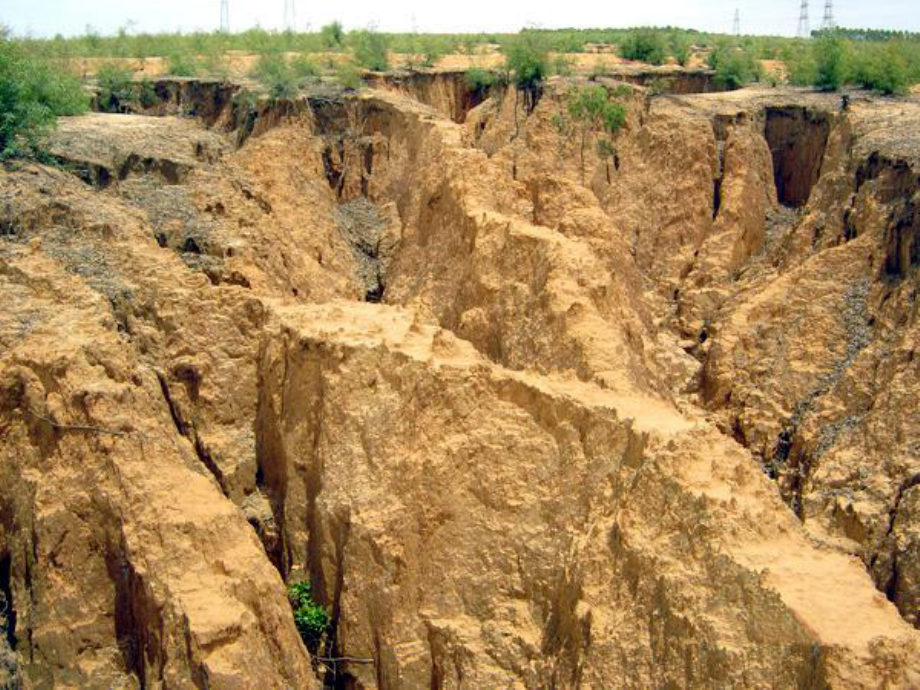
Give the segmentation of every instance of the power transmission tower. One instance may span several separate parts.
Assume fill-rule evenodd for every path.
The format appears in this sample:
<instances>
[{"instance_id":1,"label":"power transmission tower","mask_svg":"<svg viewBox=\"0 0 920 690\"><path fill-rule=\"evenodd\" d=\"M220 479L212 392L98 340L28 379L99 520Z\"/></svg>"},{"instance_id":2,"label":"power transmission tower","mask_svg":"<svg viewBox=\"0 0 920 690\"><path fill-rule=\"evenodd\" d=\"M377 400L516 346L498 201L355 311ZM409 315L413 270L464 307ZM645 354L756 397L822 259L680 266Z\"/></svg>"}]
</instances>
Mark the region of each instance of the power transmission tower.
<instances>
[{"instance_id":1,"label":"power transmission tower","mask_svg":"<svg viewBox=\"0 0 920 690\"><path fill-rule=\"evenodd\" d=\"M286 31L293 32L296 28L296 13L295 0L285 0L284 11L284 27Z\"/></svg>"},{"instance_id":2,"label":"power transmission tower","mask_svg":"<svg viewBox=\"0 0 920 690\"><path fill-rule=\"evenodd\" d=\"M833 14L833 5L832 0L825 0L824 16L822 26L822 30L831 31L836 28L836 23Z\"/></svg>"},{"instance_id":3,"label":"power transmission tower","mask_svg":"<svg viewBox=\"0 0 920 690\"><path fill-rule=\"evenodd\" d=\"M741 32L740 27L740 11L736 8L734 15L733 26L732 34L736 36L740 36Z\"/></svg>"},{"instance_id":4,"label":"power transmission tower","mask_svg":"<svg viewBox=\"0 0 920 690\"><path fill-rule=\"evenodd\" d=\"M809 38L810 36L809 9L808 0L802 0L798 24L797 35L800 38Z\"/></svg>"},{"instance_id":5,"label":"power transmission tower","mask_svg":"<svg viewBox=\"0 0 920 690\"><path fill-rule=\"evenodd\" d=\"M220 29L222 33L228 33L230 28L229 25L229 0L221 0Z\"/></svg>"}]
</instances>

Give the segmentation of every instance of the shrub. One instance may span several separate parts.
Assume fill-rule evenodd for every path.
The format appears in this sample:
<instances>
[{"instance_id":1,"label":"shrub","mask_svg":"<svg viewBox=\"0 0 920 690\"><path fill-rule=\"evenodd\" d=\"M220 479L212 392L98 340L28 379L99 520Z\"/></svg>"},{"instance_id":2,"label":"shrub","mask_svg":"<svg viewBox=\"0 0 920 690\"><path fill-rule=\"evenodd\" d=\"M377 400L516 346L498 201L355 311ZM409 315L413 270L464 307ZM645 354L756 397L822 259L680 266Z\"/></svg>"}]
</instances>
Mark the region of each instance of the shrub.
<instances>
[{"instance_id":1,"label":"shrub","mask_svg":"<svg viewBox=\"0 0 920 690\"><path fill-rule=\"evenodd\" d=\"M606 75L608 70L605 64L601 58L598 58L592 67L590 75L590 80L596 80Z\"/></svg>"},{"instance_id":2,"label":"shrub","mask_svg":"<svg viewBox=\"0 0 920 690\"><path fill-rule=\"evenodd\" d=\"M872 88L886 95L903 95L907 93L910 82L909 67L906 53L901 48L900 44L893 42L888 42L882 51L881 69L877 73L876 79Z\"/></svg>"},{"instance_id":3,"label":"shrub","mask_svg":"<svg viewBox=\"0 0 920 690\"><path fill-rule=\"evenodd\" d=\"M559 54L552 61L551 69L553 74L565 77L571 76L574 72L573 64L572 60L568 58L563 54Z\"/></svg>"},{"instance_id":4,"label":"shrub","mask_svg":"<svg viewBox=\"0 0 920 690\"><path fill-rule=\"evenodd\" d=\"M906 93L910 82L909 65L904 49L899 45L893 42L889 42L881 46L862 46L853 57L850 77L852 81L865 88L872 89L886 95L902 95Z\"/></svg>"},{"instance_id":5,"label":"shrub","mask_svg":"<svg viewBox=\"0 0 920 690\"><path fill-rule=\"evenodd\" d=\"M154 85L144 76L139 85L139 100L142 107L149 108L153 106L157 103L158 99Z\"/></svg>"},{"instance_id":6,"label":"shrub","mask_svg":"<svg viewBox=\"0 0 920 690\"><path fill-rule=\"evenodd\" d=\"M831 32L824 32L813 42L813 50L815 69L815 86L823 91L837 91L843 85L845 77L845 59L843 41Z\"/></svg>"},{"instance_id":7,"label":"shrub","mask_svg":"<svg viewBox=\"0 0 920 690\"><path fill-rule=\"evenodd\" d=\"M43 61L33 56L26 55L21 48L8 38L6 32L0 32L0 160L20 156L43 155L42 139L55 124L57 116L78 114L87 110L89 98L76 77L53 69Z\"/></svg>"},{"instance_id":8,"label":"shrub","mask_svg":"<svg viewBox=\"0 0 920 690\"><path fill-rule=\"evenodd\" d=\"M621 55L626 59L640 61L660 66L665 61L666 55L665 42L663 36L658 32L651 29L639 29L629 33L622 42L620 48Z\"/></svg>"},{"instance_id":9,"label":"shrub","mask_svg":"<svg viewBox=\"0 0 920 690\"><path fill-rule=\"evenodd\" d=\"M542 89L542 85L550 70L547 46L538 33L531 30L524 30L517 35L505 49L506 66L516 87L525 94L527 110L531 111L535 107Z\"/></svg>"},{"instance_id":10,"label":"shrub","mask_svg":"<svg viewBox=\"0 0 920 690\"><path fill-rule=\"evenodd\" d=\"M345 36L342 25L339 21L335 21L330 24L323 26L320 30L320 36L324 47L333 50L341 49L343 45Z\"/></svg>"},{"instance_id":11,"label":"shrub","mask_svg":"<svg viewBox=\"0 0 920 690\"><path fill-rule=\"evenodd\" d=\"M196 58L190 53L176 51L167 55L167 70L170 75L180 77L195 77L198 73L198 64Z\"/></svg>"},{"instance_id":12,"label":"shrub","mask_svg":"<svg viewBox=\"0 0 920 690\"><path fill-rule=\"evenodd\" d=\"M99 88L99 105L101 110L108 112L119 112L122 104L133 99L133 77L131 71L113 62L106 62L97 70L96 81Z\"/></svg>"},{"instance_id":13,"label":"shrub","mask_svg":"<svg viewBox=\"0 0 920 690\"><path fill-rule=\"evenodd\" d=\"M302 80L313 77L317 77L321 74L321 70L314 60L305 55L299 55L291 62L290 67L294 75L298 80Z\"/></svg>"},{"instance_id":14,"label":"shrub","mask_svg":"<svg viewBox=\"0 0 920 690\"><path fill-rule=\"evenodd\" d=\"M421 43L424 67L434 67L437 63L449 50L444 43L431 36L427 36L423 38Z\"/></svg>"},{"instance_id":15,"label":"shrub","mask_svg":"<svg viewBox=\"0 0 920 690\"><path fill-rule=\"evenodd\" d=\"M349 37L353 44L354 56L359 65L374 71L386 71L390 66L388 53L389 47L389 42L386 36L374 30L367 29L350 33Z\"/></svg>"},{"instance_id":16,"label":"shrub","mask_svg":"<svg viewBox=\"0 0 920 690\"><path fill-rule=\"evenodd\" d=\"M708 60L711 68L715 70L715 82L726 89L737 89L749 83L759 80L762 72L760 64L750 52L734 46L722 45L714 50L709 56Z\"/></svg>"},{"instance_id":17,"label":"shrub","mask_svg":"<svg viewBox=\"0 0 920 690\"><path fill-rule=\"evenodd\" d=\"M582 123L589 129L600 129L610 134L615 134L626 124L626 112L623 105L611 99L606 89L601 86L585 86L574 91L569 97L567 104L567 112L576 121Z\"/></svg>"},{"instance_id":18,"label":"shrub","mask_svg":"<svg viewBox=\"0 0 920 690\"><path fill-rule=\"evenodd\" d=\"M223 47L215 47L205 51L199 65L200 70L211 76L217 77L221 79L229 78L230 70L224 55Z\"/></svg>"},{"instance_id":19,"label":"shrub","mask_svg":"<svg viewBox=\"0 0 920 690\"><path fill-rule=\"evenodd\" d=\"M294 73L291 67L280 53L267 53L261 57L251 75L268 88L270 97L274 99L290 98L296 95L298 86Z\"/></svg>"},{"instance_id":20,"label":"shrub","mask_svg":"<svg viewBox=\"0 0 920 690\"><path fill-rule=\"evenodd\" d=\"M783 54L783 61L786 67L789 82L795 85L802 86L806 86L813 85L817 79L817 70L813 50L802 48L797 49L788 49Z\"/></svg>"},{"instance_id":21,"label":"shrub","mask_svg":"<svg viewBox=\"0 0 920 690\"><path fill-rule=\"evenodd\" d=\"M671 43L671 52L678 63L682 66L687 66L691 56L691 42L687 37L681 34L676 33L672 36Z\"/></svg>"},{"instance_id":22,"label":"shrub","mask_svg":"<svg viewBox=\"0 0 920 690\"><path fill-rule=\"evenodd\" d=\"M480 68L471 68L465 74L465 80L470 89L480 94L487 92L493 87L498 84L500 80L497 74L491 71Z\"/></svg>"},{"instance_id":23,"label":"shrub","mask_svg":"<svg viewBox=\"0 0 920 690\"><path fill-rule=\"evenodd\" d=\"M313 653L319 646L329 626L329 618L324 608L315 602L312 595L312 586L306 582L292 584L288 588L288 593L294 616L296 626L307 648Z\"/></svg>"},{"instance_id":24,"label":"shrub","mask_svg":"<svg viewBox=\"0 0 920 690\"><path fill-rule=\"evenodd\" d=\"M350 62L343 62L336 67L335 72L335 78L345 89L358 90L362 88L364 84L361 74L354 64Z\"/></svg>"}]
</instances>

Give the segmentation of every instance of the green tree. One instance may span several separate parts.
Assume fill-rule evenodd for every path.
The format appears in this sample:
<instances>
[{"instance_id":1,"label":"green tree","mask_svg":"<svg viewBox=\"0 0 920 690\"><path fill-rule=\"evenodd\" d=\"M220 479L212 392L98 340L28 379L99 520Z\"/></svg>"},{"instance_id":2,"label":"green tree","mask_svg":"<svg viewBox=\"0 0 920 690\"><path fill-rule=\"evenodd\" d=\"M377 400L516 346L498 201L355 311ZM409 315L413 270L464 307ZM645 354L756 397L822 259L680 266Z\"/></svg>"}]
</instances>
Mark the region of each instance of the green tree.
<instances>
[{"instance_id":1,"label":"green tree","mask_svg":"<svg viewBox=\"0 0 920 690\"><path fill-rule=\"evenodd\" d=\"M892 42L887 42L882 51L881 69L879 71L874 88L885 95L906 95L910 82L908 58L900 43Z\"/></svg>"},{"instance_id":2,"label":"green tree","mask_svg":"<svg viewBox=\"0 0 920 690\"><path fill-rule=\"evenodd\" d=\"M43 156L43 138L54 125L58 116L80 114L88 108L89 98L78 79L68 74L54 70L46 63L37 57L28 55L2 30L0 34L0 159L24 156Z\"/></svg>"},{"instance_id":3,"label":"green tree","mask_svg":"<svg viewBox=\"0 0 920 690\"><path fill-rule=\"evenodd\" d=\"M525 106L528 112L532 112L536 105L542 91L543 83L550 72L549 55L548 47L538 32L530 30L524 30L517 35L505 49L506 68L510 74L512 82L525 97Z\"/></svg>"},{"instance_id":4,"label":"green tree","mask_svg":"<svg viewBox=\"0 0 920 690\"><path fill-rule=\"evenodd\" d=\"M570 94L566 107L568 118L574 122L580 137L580 158L582 183L584 183L585 171L585 153L589 134L596 132L601 132L609 137L614 137L626 123L626 109L622 104L611 98L606 88L598 85L580 87ZM605 144L598 144L598 151L603 152L602 157L605 161L616 153L611 142L608 138Z\"/></svg>"},{"instance_id":5,"label":"green tree","mask_svg":"<svg viewBox=\"0 0 920 690\"><path fill-rule=\"evenodd\" d=\"M882 44L862 45L853 55L850 80L865 88L874 90L886 95L905 95L910 83L909 62L904 47L896 42L890 41Z\"/></svg>"},{"instance_id":6,"label":"green tree","mask_svg":"<svg viewBox=\"0 0 920 690\"><path fill-rule=\"evenodd\" d=\"M814 40L813 49L815 68L815 86L823 91L837 91L843 85L846 73L845 60L845 48L842 40L834 32L822 32L820 36Z\"/></svg>"}]
</instances>

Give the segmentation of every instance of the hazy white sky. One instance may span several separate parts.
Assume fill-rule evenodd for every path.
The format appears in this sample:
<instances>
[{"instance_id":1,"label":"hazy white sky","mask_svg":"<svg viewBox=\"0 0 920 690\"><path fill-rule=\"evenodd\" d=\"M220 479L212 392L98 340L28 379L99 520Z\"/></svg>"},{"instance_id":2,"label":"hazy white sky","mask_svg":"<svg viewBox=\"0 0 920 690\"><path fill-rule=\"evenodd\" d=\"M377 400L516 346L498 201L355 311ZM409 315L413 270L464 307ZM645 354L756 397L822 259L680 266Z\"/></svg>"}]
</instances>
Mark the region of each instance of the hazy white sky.
<instances>
[{"instance_id":1,"label":"hazy white sky","mask_svg":"<svg viewBox=\"0 0 920 690\"><path fill-rule=\"evenodd\" d=\"M607 0L533 0L513 2L498 0L461 0L454 2L431 0L296 0L297 28L314 27L339 19L348 30L374 24L383 31L515 31L530 24L549 28L572 27L625 27L639 25L674 25L705 30L730 32L735 8L740 10L743 33L794 35L797 23L800 0ZM214 29L219 26L220 0L0 0L0 23L11 27L16 34L50 35L83 33L88 24L103 33L111 33L131 20L138 31ZM835 0L834 7L837 21L840 26L897 29L920 31L920 0ZM258 25L268 29L282 27L285 0L229 0L232 31ZM824 0L810 0L812 28L818 28L823 14Z\"/></svg>"}]
</instances>

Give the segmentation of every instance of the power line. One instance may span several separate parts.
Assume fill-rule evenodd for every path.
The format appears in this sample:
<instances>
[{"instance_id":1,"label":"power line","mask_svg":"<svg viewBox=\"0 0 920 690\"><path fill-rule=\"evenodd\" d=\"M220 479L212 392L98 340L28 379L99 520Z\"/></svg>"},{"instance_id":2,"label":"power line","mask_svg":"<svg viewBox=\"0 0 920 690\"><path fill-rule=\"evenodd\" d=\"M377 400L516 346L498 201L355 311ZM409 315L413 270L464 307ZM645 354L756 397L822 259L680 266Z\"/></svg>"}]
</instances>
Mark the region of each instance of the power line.
<instances>
[{"instance_id":1,"label":"power line","mask_svg":"<svg viewBox=\"0 0 920 690\"><path fill-rule=\"evenodd\" d=\"M221 0L220 29L222 33L229 33L230 28L229 23L229 0Z\"/></svg>"},{"instance_id":2,"label":"power line","mask_svg":"<svg viewBox=\"0 0 920 690\"><path fill-rule=\"evenodd\" d=\"M808 0L802 0L801 4L800 13L798 24L797 35L800 38L809 38L810 36L809 9Z\"/></svg>"}]
</instances>

